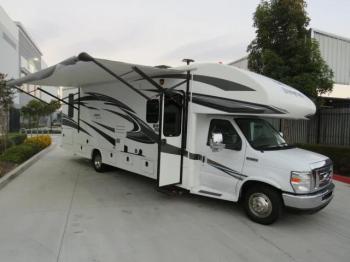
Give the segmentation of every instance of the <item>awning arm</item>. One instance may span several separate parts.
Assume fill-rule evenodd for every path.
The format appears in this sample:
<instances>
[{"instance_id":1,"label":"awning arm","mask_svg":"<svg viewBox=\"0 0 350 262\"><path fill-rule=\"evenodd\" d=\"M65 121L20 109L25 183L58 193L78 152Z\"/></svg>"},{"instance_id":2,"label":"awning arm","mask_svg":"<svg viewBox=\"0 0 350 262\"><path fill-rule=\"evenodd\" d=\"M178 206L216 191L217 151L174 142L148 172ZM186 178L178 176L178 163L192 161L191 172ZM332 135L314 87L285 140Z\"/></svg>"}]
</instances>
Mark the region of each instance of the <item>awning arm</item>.
<instances>
[{"instance_id":1,"label":"awning arm","mask_svg":"<svg viewBox=\"0 0 350 262\"><path fill-rule=\"evenodd\" d=\"M14 85L11 85L10 88L13 88L23 93L27 94L27 95L32 97L46 104L48 104L47 102L35 96L30 93L23 90L19 87Z\"/></svg>"},{"instance_id":2,"label":"awning arm","mask_svg":"<svg viewBox=\"0 0 350 262\"><path fill-rule=\"evenodd\" d=\"M60 98L46 91L41 88L38 87L37 90L39 90L48 95L63 103L69 105L67 106L72 106L74 109L79 110L79 108L68 102L67 102Z\"/></svg>"},{"instance_id":3,"label":"awning arm","mask_svg":"<svg viewBox=\"0 0 350 262\"><path fill-rule=\"evenodd\" d=\"M159 92L164 92L165 89L161 86L145 73L142 70L135 66L133 66L132 69L142 77L145 79L151 84L158 89Z\"/></svg>"},{"instance_id":4,"label":"awning arm","mask_svg":"<svg viewBox=\"0 0 350 262\"><path fill-rule=\"evenodd\" d=\"M78 59L81 61L86 62L92 62L94 63L101 68L114 77L118 80L123 83L143 97L148 100L150 100L151 99L140 91L125 80L116 74L108 68L98 61L88 54L86 53L81 53L78 55Z\"/></svg>"}]
</instances>

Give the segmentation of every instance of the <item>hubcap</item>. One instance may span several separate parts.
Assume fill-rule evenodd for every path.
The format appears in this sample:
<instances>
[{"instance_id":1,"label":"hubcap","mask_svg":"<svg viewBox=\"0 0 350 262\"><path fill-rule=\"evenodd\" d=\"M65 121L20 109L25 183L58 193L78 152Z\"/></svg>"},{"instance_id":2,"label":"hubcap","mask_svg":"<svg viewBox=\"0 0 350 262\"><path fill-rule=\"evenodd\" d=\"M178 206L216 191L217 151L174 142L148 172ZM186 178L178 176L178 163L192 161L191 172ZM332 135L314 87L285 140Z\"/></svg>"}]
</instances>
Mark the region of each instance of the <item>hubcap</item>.
<instances>
[{"instance_id":1,"label":"hubcap","mask_svg":"<svg viewBox=\"0 0 350 262\"><path fill-rule=\"evenodd\" d=\"M100 155L96 155L94 159L94 164L97 169L100 169L102 165L102 160Z\"/></svg>"},{"instance_id":2,"label":"hubcap","mask_svg":"<svg viewBox=\"0 0 350 262\"><path fill-rule=\"evenodd\" d=\"M258 217L263 218L267 217L271 214L272 210L272 204L270 200L265 194L261 193L253 193L249 198L249 208L254 215Z\"/></svg>"}]
</instances>

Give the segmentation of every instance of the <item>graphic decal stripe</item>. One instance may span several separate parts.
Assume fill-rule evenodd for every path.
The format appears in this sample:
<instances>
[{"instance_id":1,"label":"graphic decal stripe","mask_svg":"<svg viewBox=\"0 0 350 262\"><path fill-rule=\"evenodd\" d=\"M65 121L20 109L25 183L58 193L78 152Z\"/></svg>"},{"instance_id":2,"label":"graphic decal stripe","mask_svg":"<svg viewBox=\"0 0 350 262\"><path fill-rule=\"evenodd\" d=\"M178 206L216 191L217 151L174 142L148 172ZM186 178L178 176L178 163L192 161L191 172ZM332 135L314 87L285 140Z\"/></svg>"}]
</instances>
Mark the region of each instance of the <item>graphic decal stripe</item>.
<instances>
[{"instance_id":1,"label":"graphic decal stripe","mask_svg":"<svg viewBox=\"0 0 350 262\"><path fill-rule=\"evenodd\" d=\"M247 176L241 173L230 168L220 164L210 159L207 159L207 164L213 167L218 169L223 172L239 180L243 180ZM179 155L181 154L181 148L168 144L164 144L166 145L162 145L161 150L164 153ZM186 157L187 157L192 160L198 160L202 161L206 158L205 157L199 154L190 153L186 151L184 155Z\"/></svg>"},{"instance_id":2,"label":"graphic decal stripe","mask_svg":"<svg viewBox=\"0 0 350 262\"><path fill-rule=\"evenodd\" d=\"M112 132L115 132L115 128L110 127L108 126L95 121L92 121L95 123L102 127L103 127L108 130Z\"/></svg>"},{"instance_id":3,"label":"graphic decal stripe","mask_svg":"<svg viewBox=\"0 0 350 262\"><path fill-rule=\"evenodd\" d=\"M236 178L236 179L243 180L243 178L247 177L247 176L236 171L220 164L212 160L208 159L207 158L207 163L213 167L218 169L227 174Z\"/></svg>"},{"instance_id":4,"label":"graphic decal stripe","mask_svg":"<svg viewBox=\"0 0 350 262\"><path fill-rule=\"evenodd\" d=\"M113 105L125 110L127 110L134 113L136 112L133 110L128 106L122 102L112 97L106 95L93 92L88 92L86 93L92 96L97 98L97 100L104 101L107 103L105 104ZM82 100L81 97L80 100Z\"/></svg>"},{"instance_id":5,"label":"graphic decal stripe","mask_svg":"<svg viewBox=\"0 0 350 262\"><path fill-rule=\"evenodd\" d=\"M152 128L151 128L139 118L135 115L125 110L123 111L127 114L123 114L112 110L106 109L105 110L107 111L117 115L133 123L134 127L132 130L127 132L127 138L140 142L150 144L157 143L158 139L158 134L155 133Z\"/></svg>"},{"instance_id":6,"label":"graphic decal stripe","mask_svg":"<svg viewBox=\"0 0 350 262\"><path fill-rule=\"evenodd\" d=\"M62 120L62 125L68 126L73 128L77 130L79 129L81 131L87 134L87 135L91 136L86 130L81 127L79 128L78 124L74 121L70 119L63 117Z\"/></svg>"},{"instance_id":7,"label":"graphic decal stripe","mask_svg":"<svg viewBox=\"0 0 350 262\"><path fill-rule=\"evenodd\" d=\"M103 137L110 143L113 145L115 145L115 139L113 138L107 134L103 132L97 128L87 122L83 120L79 120L81 121L88 126L94 130Z\"/></svg>"},{"instance_id":8,"label":"graphic decal stripe","mask_svg":"<svg viewBox=\"0 0 350 262\"><path fill-rule=\"evenodd\" d=\"M255 90L251 88L236 82L231 81L219 78L203 75L193 75L193 81L195 81L210 85L215 86L225 91L255 91ZM188 75L184 74L164 74L160 75L152 76L152 78L162 78L181 79L186 79ZM141 80L143 79L139 79L137 80Z\"/></svg>"},{"instance_id":9,"label":"graphic decal stripe","mask_svg":"<svg viewBox=\"0 0 350 262\"><path fill-rule=\"evenodd\" d=\"M259 104L236 100L219 97L201 94L196 93L192 93L192 102L201 105L211 108L230 113L243 113L266 114L284 114L288 112L282 109L278 109L274 107L266 105Z\"/></svg>"}]
</instances>

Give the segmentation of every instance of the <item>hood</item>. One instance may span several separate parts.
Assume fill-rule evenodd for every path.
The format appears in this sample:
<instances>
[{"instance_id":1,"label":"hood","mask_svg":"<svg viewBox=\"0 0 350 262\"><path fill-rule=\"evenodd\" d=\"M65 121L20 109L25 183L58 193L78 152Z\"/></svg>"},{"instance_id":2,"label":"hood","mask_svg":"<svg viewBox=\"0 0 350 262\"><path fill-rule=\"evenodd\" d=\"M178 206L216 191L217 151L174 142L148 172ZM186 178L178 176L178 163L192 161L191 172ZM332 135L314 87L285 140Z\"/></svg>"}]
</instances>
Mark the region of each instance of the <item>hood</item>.
<instances>
[{"instance_id":1,"label":"hood","mask_svg":"<svg viewBox=\"0 0 350 262\"><path fill-rule=\"evenodd\" d=\"M325 165L326 161L329 157L313 152L298 148L292 148L290 149L278 150L259 152L259 161L264 165L271 166L275 168L284 169L288 168L292 171L309 171L315 168L321 167L321 166Z\"/></svg>"}]
</instances>

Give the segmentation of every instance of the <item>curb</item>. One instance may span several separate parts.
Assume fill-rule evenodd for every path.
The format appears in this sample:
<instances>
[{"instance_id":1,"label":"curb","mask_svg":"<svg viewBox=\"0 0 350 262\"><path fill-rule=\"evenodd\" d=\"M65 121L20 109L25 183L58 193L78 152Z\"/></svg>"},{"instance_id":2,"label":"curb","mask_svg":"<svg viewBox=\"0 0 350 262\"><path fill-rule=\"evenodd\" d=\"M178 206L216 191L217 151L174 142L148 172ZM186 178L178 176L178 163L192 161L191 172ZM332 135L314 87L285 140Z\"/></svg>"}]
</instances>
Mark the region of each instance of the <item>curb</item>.
<instances>
[{"instance_id":1,"label":"curb","mask_svg":"<svg viewBox=\"0 0 350 262\"><path fill-rule=\"evenodd\" d=\"M5 186L12 180L15 178L32 165L39 160L42 156L50 151L55 148L56 144L54 143L48 147L39 152L11 171L1 178L0 179L0 189L1 189Z\"/></svg>"},{"instance_id":2,"label":"curb","mask_svg":"<svg viewBox=\"0 0 350 262\"><path fill-rule=\"evenodd\" d=\"M343 176L335 174L334 173L333 178L334 180L342 182L348 184L350 184L350 177Z\"/></svg>"}]
</instances>

